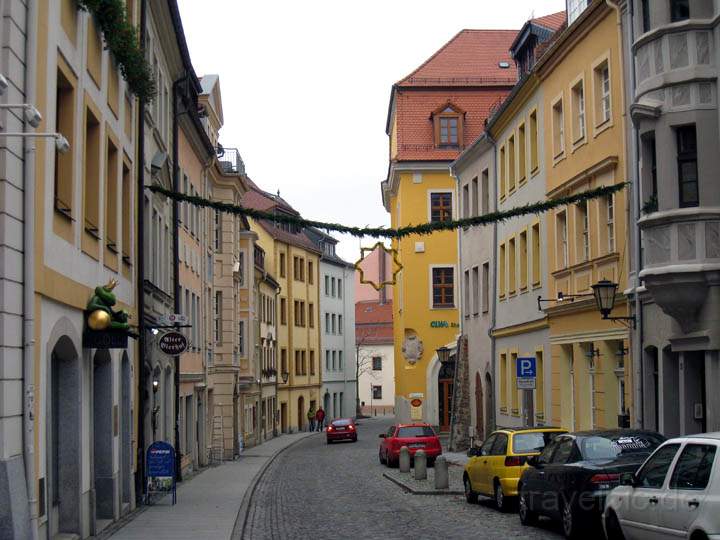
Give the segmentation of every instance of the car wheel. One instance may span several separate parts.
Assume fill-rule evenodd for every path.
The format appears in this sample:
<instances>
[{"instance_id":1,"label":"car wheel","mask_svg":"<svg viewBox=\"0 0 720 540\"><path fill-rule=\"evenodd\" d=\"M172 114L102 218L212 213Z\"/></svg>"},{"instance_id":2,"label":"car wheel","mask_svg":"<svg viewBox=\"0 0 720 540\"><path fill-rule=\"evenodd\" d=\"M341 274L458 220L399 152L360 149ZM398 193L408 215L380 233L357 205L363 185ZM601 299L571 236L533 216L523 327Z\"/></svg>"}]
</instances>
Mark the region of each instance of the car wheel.
<instances>
[{"instance_id":1,"label":"car wheel","mask_svg":"<svg viewBox=\"0 0 720 540\"><path fill-rule=\"evenodd\" d=\"M357 442L358 440L356 436L355 438L353 438L352 442Z\"/></svg>"},{"instance_id":2,"label":"car wheel","mask_svg":"<svg viewBox=\"0 0 720 540\"><path fill-rule=\"evenodd\" d=\"M328 439L327 442L328 445L332 444L333 442L332 440Z\"/></svg>"},{"instance_id":3,"label":"car wheel","mask_svg":"<svg viewBox=\"0 0 720 540\"><path fill-rule=\"evenodd\" d=\"M379 455L379 460L380 464L384 465L386 464L386 460L387 459L383 458L382 452L379 452L378 457Z\"/></svg>"},{"instance_id":4,"label":"car wheel","mask_svg":"<svg viewBox=\"0 0 720 540\"><path fill-rule=\"evenodd\" d=\"M497 509L502 512L506 512L509 510L510 502L504 493L502 486L499 481L496 480L494 490L494 499Z\"/></svg>"},{"instance_id":5,"label":"car wheel","mask_svg":"<svg viewBox=\"0 0 720 540\"><path fill-rule=\"evenodd\" d=\"M433 458L429 459L428 458L426 465L427 463L427 467L434 467L435 461L435 459Z\"/></svg>"},{"instance_id":6,"label":"car wheel","mask_svg":"<svg viewBox=\"0 0 720 540\"><path fill-rule=\"evenodd\" d=\"M525 526L529 526L533 525L537 522L538 518L538 514L530 509L527 492L523 491L521 486L519 497L519 506L518 510L521 524Z\"/></svg>"},{"instance_id":7,"label":"car wheel","mask_svg":"<svg viewBox=\"0 0 720 540\"><path fill-rule=\"evenodd\" d=\"M463 479L464 487L464 492L467 503L472 504L476 504L478 501L478 494L473 491L471 485L471 481L470 483L469 477L465 476Z\"/></svg>"},{"instance_id":8,"label":"car wheel","mask_svg":"<svg viewBox=\"0 0 720 540\"><path fill-rule=\"evenodd\" d=\"M625 540L623 532L617 516L614 511L610 510L605 520L605 528L607 540Z\"/></svg>"},{"instance_id":9,"label":"car wheel","mask_svg":"<svg viewBox=\"0 0 720 540\"><path fill-rule=\"evenodd\" d=\"M568 539L573 539L577 538L580 531L580 523L577 517L577 513L570 502L565 502L563 506L561 517L562 517L562 525L564 536Z\"/></svg>"}]
</instances>

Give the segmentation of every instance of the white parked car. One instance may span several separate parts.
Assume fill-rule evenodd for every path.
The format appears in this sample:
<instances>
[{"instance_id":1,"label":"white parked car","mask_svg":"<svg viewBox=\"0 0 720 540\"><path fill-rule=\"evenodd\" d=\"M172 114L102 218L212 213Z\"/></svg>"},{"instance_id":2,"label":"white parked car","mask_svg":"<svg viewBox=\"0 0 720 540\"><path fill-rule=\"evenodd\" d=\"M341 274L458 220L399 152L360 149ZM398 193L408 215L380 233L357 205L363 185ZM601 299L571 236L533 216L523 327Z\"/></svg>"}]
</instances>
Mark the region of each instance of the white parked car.
<instances>
[{"instance_id":1,"label":"white parked car","mask_svg":"<svg viewBox=\"0 0 720 540\"><path fill-rule=\"evenodd\" d=\"M635 473L627 473L620 478L620 486L612 490L607 498L603 518L606 533L609 540L653 540L685 538L691 540L720 540L720 432L716 432L672 439L665 442L653 453Z\"/></svg>"}]
</instances>

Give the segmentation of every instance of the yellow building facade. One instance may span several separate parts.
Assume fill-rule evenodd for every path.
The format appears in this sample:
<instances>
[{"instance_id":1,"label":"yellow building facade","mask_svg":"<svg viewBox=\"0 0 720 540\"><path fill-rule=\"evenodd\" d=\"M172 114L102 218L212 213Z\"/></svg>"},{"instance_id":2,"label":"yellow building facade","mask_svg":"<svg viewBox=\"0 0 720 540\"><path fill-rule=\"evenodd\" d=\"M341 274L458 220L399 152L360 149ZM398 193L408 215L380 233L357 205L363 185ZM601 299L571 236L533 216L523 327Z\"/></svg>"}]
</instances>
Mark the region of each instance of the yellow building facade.
<instances>
[{"instance_id":1,"label":"yellow building facade","mask_svg":"<svg viewBox=\"0 0 720 540\"><path fill-rule=\"evenodd\" d=\"M321 324L319 308L319 265L320 253L302 229L289 225L250 219L250 228L258 235L257 244L264 252L264 266L274 278L279 289L276 299L276 336L275 340L277 369L277 403L280 432L287 433L306 429L308 424L307 412L311 409L316 411L321 403L320 334ZM249 190L243 201L243 205L253 208L298 215L282 198L263 191L250 181Z\"/></svg>"},{"instance_id":2,"label":"yellow building facade","mask_svg":"<svg viewBox=\"0 0 720 540\"><path fill-rule=\"evenodd\" d=\"M547 291L550 302L544 305L548 319L551 369L551 423L570 429L612 428L626 425L630 408L629 362L625 361L628 349L629 329L622 323L602 320L592 295L591 286L603 278L619 284L621 293L627 280L628 257L626 212L627 192L622 191L610 196L553 210L547 216ZM621 40L616 12L604 3L593 3L564 31L538 63L537 72L542 90L544 130L544 161L546 165L546 196L551 199L625 181L625 152L621 57ZM627 316L627 304L620 293L611 316Z\"/></svg>"},{"instance_id":3,"label":"yellow building facade","mask_svg":"<svg viewBox=\"0 0 720 540\"><path fill-rule=\"evenodd\" d=\"M451 377L445 377L439 382L441 366L435 350L444 346L454 348L456 337L459 331L457 301L457 232L437 232L429 236L404 238L393 242L392 246L398 253L398 258L403 266L393 287L394 309L395 406L396 416L401 420L423 420L442 427L449 426L450 402L452 394ZM444 194L451 203L447 210L454 216L454 181L447 171L447 164L440 170L431 168L428 164L408 171L394 170L393 177L395 188L388 192L386 207L390 211L392 227L431 221L433 194ZM411 404L412 399L420 399L423 403L415 408ZM433 286L433 280L443 284Z\"/></svg>"}]
</instances>

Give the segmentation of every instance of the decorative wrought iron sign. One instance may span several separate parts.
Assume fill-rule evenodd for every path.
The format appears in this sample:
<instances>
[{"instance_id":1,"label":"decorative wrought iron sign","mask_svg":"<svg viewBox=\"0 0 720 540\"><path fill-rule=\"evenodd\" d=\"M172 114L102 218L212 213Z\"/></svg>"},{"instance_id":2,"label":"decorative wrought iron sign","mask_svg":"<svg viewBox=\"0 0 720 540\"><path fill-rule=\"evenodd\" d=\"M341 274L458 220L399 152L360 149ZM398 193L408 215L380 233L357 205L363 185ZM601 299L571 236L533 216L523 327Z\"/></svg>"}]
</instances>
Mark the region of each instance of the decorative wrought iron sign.
<instances>
[{"instance_id":1,"label":"decorative wrought iron sign","mask_svg":"<svg viewBox=\"0 0 720 540\"><path fill-rule=\"evenodd\" d=\"M166 332L158 341L158 347L162 353L172 356L176 356L181 354L187 350L188 346L188 340L184 335L178 332Z\"/></svg>"}]
</instances>

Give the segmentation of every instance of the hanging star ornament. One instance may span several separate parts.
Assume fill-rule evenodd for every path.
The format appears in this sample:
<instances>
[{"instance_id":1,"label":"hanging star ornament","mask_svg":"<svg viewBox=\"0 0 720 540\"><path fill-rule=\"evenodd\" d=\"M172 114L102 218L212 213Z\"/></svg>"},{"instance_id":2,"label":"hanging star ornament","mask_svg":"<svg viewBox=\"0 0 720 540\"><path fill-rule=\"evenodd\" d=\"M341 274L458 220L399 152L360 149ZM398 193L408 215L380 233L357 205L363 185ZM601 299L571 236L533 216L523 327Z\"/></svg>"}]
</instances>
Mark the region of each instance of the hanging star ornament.
<instances>
[{"instance_id":1,"label":"hanging star ornament","mask_svg":"<svg viewBox=\"0 0 720 540\"><path fill-rule=\"evenodd\" d=\"M360 284L367 284L373 287L376 291L380 291L384 286L396 284L396 280L397 274L404 268L398 259L398 251L394 249L386 247L382 242L377 242L374 246L361 248L361 257L355 264L355 269L359 272ZM392 279L383 281L377 284L373 281L365 278L363 269L361 263L366 260L366 253L373 253L376 249L380 249L391 256L393 264Z\"/></svg>"}]
</instances>

